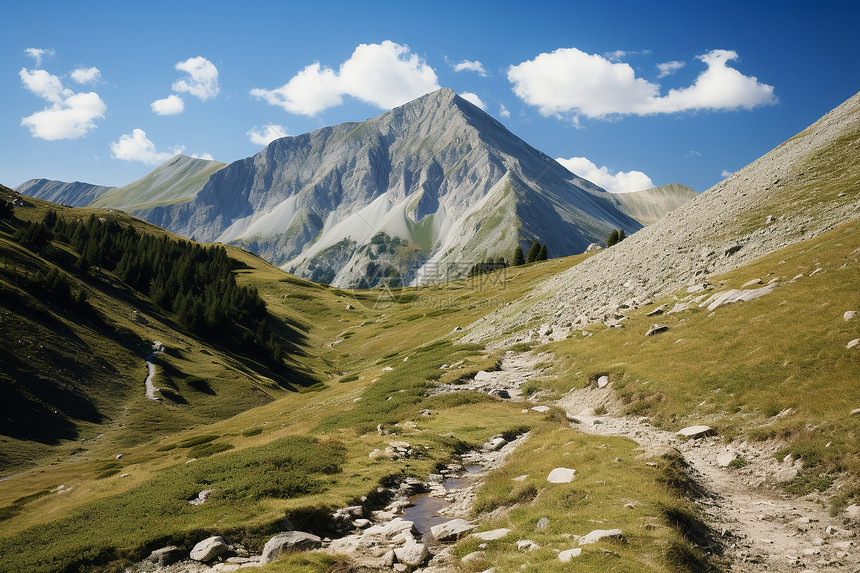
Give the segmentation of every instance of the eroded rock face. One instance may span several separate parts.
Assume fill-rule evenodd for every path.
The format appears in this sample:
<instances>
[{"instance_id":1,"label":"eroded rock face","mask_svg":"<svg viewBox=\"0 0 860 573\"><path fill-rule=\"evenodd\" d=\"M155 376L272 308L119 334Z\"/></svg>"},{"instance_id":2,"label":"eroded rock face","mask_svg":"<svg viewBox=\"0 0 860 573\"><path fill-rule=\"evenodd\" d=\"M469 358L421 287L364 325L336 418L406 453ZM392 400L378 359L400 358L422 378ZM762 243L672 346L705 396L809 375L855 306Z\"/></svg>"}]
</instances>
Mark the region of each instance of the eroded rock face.
<instances>
[{"instance_id":1,"label":"eroded rock face","mask_svg":"<svg viewBox=\"0 0 860 573\"><path fill-rule=\"evenodd\" d=\"M262 555L261 563L266 564L272 562L280 556L291 551L300 551L314 549L321 547L322 541L320 537L309 533L298 531L292 531L279 534L273 537L265 544Z\"/></svg>"}]
</instances>

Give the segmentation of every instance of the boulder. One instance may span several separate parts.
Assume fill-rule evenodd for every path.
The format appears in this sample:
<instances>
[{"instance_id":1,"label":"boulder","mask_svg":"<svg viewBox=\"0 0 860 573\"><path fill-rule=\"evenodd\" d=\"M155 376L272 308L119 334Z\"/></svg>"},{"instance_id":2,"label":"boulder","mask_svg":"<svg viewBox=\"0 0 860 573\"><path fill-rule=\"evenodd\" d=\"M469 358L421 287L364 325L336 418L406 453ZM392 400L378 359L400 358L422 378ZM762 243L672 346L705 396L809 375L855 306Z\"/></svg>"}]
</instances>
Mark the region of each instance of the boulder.
<instances>
[{"instance_id":1,"label":"boulder","mask_svg":"<svg viewBox=\"0 0 860 573\"><path fill-rule=\"evenodd\" d=\"M848 310L850 311L846 311L843 315L843 320L848 321L855 319L857 317L858 313L859 312L852 310Z\"/></svg>"},{"instance_id":2,"label":"boulder","mask_svg":"<svg viewBox=\"0 0 860 573\"><path fill-rule=\"evenodd\" d=\"M654 316L658 315L663 314L668 306L668 304L662 304L653 310L645 314L648 317Z\"/></svg>"},{"instance_id":3,"label":"boulder","mask_svg":"<svg viewBox=\"0 0 860 573\"><path fill-rule=\"evenodd\" d=\"M475 551L462 557L461 562L463 565L467 565L485 560L486 558L486 553L483 551Z\"/></svg>"},{"instance_id":4,"label":"boulder","mask_svg":"<svg viewBox=\"0 0 860 573\"><path fill-rule=\"evenodd\" d=\"M591 544L603 539L609 538L612 539L617 539L622 538L623 534L621 529L612 529L608 530L594 530L584 536L580 537L578 541L579 545Z\"/></svg>"},{"instance_id":5,"label":"boulder","mask_svg":"<svg viewBox=\"0 0 860 573\"><path fill-rule=\"evenodd\" d=\"M573 480L574 476L576 470L567 468L554 468L547 477L547 481L551 483L569 483Z\"/></svg>"},{"instance_id":6,"label":"boulder","mask_svg":"<svg viewBox=\"0 0 860 573\"><path fill-rule=\"evenodd\" d=\"M182 552L177 546L169 546L152 551L147 560L160 567L165 567L173 564L179 561L182 557Z\"/></svg>"},{"instance_id":7,"label":"boulder","mask_svg":"<svg viewBox=\"0 0 860 573\"><path fill-rule=\"evenodd\" d=\"M851 504L844 509L844 514L850 521L860 522L860 507L856 504Z\"/></svg>"},{"instance_id":8,"label":"boulder","mask_svg":"<svg viewBox=\"0 0 860 573\"><path fill-rule=\"evenodd\" d=\"M716 432L711 427L704 425L697 425L693 426L687 427L677 432L677 435L688 438L696 439L712 435Z\"/></svg>"},{"instance_id":9,"label":"boulder","mask_svg":"<svg viewBox=\"0 0 860 573\"><path fill-rule=\"evenodd\" d=\"M512 530L504 528L499 528L501 529L497 529L478 533L474 533L469 537L474 537L483 541L492 541L504 538Z\"/></svg>"},{"instance_id":10,"label":"boulder","mask_svg":"<svg viewBox=\"0 0 860 573\"><path fill-rule=\"evenodd\" d=\"M190 559L206 563L213 560L223 553L227 551L228 547L221 536L212 536L196 544L190 553Z\"/></svg>"},{"instance_id":11,"label":"boulder","mask_svg":"<svg viewBox=\"0 0 860 573\"><path fill-rule=\"evenodd\" d=\"M516 544L519 551L533 551L538 549L542 546L531 540L518 540Z\"/></svg>"},{"instance_id":12,"label":"boulder","mask_svg":"<svg viewBox=\"0 0 860 573\"><path fill-rule=\"evenodd\" d=\"M603 375L598 378L597 383L598 388L605 388L609 383L609 378L607 375Z\"/></svg>"},{"instance_id":13,"label":"boulder","mask_svg":"<svg viewBox=\"0 0 860 573\"><path fill-rule=\"evenodd\" d=\"M646 333L646 336L651 336L667 331L669 328L669 326L665 324L653 324Z\"/></svg>"},{"instance_id":14,"label":"boulder","mask_svg":"<svg viewBox=\"0 0 860 573\"><path fill-rule=\"evenodd\" d=\"M396 518L388 522L371 526L365 530L365 535L374 535L389 538L393 538L405 532L415 535L419 534L412 521L403 520L402 518Z\"/></svg>"},{"instance_id":15,"label":"boulder","mask_svg":"<svg viewBox=\"0 0 860 573\"><path fill-rule=\"evenodd\" d=\"M536 525L536 530L539 531L544 531L548 528L549 524L549 520L547 517L543 517L538 520L538 521Z\"/></svg>"},{"instance_id":16,"label":"boulder","mask_svg":"<svg viewBox=\"0 0 860 573\"><path fill-rule=\"evenodd\" d=\"M298 531L290 531L281 533L271 538L264 546L261 558L261 563L264 564L270 563L282 555L294 551L300 551L321 548L322 542L320 537L309 533Z\"/></svg>"},{"instance_id":17,"label":"boulder","mask_svg":"<svg viewBox=\"0 0 860 573\"><path fill-rule=\"evenodd\" d=\"M854 416L855 415L860 415L860 408L859 408L852 410L850 413L850 415Z\"/></svg>"},{"instance_id":18,"label":"boulder","mask_svg":"<svg viewBox=\"0 0 860 573\"><path fill-rule=\"evenodd\" d=\"M441 542L446 541L455 541L468 532L478 527L478 525L469 522L463 519L453 519L431 527L431 533L435 539Z\"/></svg>"},{"instance_id":19,"label":"boulder","mask_svg":"<svg viewBox=\"0 0 860 573\"><path fill-rule=\"evenodd\" d=\"M503 437L499 436L495 436L487 442L483 444L482 448L487 451L498 451L508 443Z\"/></svg>"},{"instance_id":20,"label":"boulder","mask_svg":"<svg viewBox=\"0 0 860 573\"><path fill-rule=\"evenodd\" d=\"M397 562L412 566L419 566L430 555L426 547L423 543L413 542L406 542L403 546L394 549L394 555Z\"/></svg>"},{"instance_id":21,"label":"boulder","mask_svg":"<svg viewBox=\"0 0 860 573\"><path fill-rule=\"evenodd\" d=\"M723 467L728 467L737 457L735 453L731 452L724 452L717 457L716 461L718 466Z\"/></svg>"},{"instance_id":22,"label":"boulder","mask_svg":"<svg viewBox=\"0 0 860 573\"><path fill-rule=\"evenodd\" d=\"M860 344L860 339L854 339L847 344L846 348L849 349L856 347Z\"/></svg>"},{"instance_id":23,"label":"boulder","mask_svg":"<svg viewBox=\"0 0 860 573\"><path fill-rule=\"evenodd\" d=\"M577 557L581 554L582 550L581 548L573 548L573 549L562 551L558 554L558 560L564 563L570 562L573 557Z\"/></svg>"}]
</instances>

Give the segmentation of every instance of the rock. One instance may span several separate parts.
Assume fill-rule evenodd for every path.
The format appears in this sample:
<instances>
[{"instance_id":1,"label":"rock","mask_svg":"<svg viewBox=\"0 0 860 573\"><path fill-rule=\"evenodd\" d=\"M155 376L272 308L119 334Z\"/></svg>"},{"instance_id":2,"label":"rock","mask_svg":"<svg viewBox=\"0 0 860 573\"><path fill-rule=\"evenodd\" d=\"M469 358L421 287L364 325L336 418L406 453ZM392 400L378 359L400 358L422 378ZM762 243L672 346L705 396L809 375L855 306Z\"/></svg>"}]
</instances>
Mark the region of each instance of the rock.
<instances>
[{"instance_id":1,"label":"rock","mask_svg":"<svg viewBox=\"0 0 860 573\"><path fill-rule=\"evenodd\" d=\"M853 521L860 521L860 507L856 504L851 504L845 508L844 512L843 512L845 516L849 519Z\"/></svg>"},{"instance_id":2,"label":"rock","mask_svg":"<svg viewBox=\"0 0 860 573\"><path fill-rule=\"evenodd\" d=\"M669 328L669 326L665 324L653 324L646 333L646 336L651 336L667 331Z\"/></svg>"},{"instance_id":3,"label":"rock","mask_svg":"<svg viewBox=\"0 0 860 573\"><path fill-rule=\"evenodd\" d=\"M860 339L854 339L847 344L846 348L849 349L856 347L860 344Z\"/></svg>"},{"instance_id":4,"label":"rock","mask_svg":"<svg viewBox=\"0 0 860 573\"><path fill-rule=\"evenodd\" d=\"M414 542L408 542L403 546L394 549L394 555L397 562L412 566L418 566L430 555L424 543L419 543L412 541Z\"/></svg>"},{"instance_id":5,"label":"rock","mask_svg":"<svg viewBox=\"0 0 860 573\"><path fill-rule=\"evenodd\" d=\"M732 289L722 292L713 294L698 306L705 307L711 312L721 306L732 303L752 300L771 293L774 289L774 285L769 284L760 288L743 290L737 289Z\"/></svg>"},{"instance_id":6,"label":"rock","mask_svg":"<svg viewBox=\"0 0 860 573\"><path fill-rule=\"evenodd\" d=\"M609 383L609 378L607 375L603 375L598 378L597 383L598 388L605 388Z\"/></svg>"},{"instance_id":7,"label":"rock","mask_svg":"<svg viewBox=\"0 0 860 573\"><path fill-rule=\"evenodd\" d=\"M530 409L533 411L543 413L549 411L550 408L548 406L538 405L540 406L535 406Z\"/></svg>"},{"instance_id":8,"label":"rock","mask_svg":"<svg viewBox=\"0 0 860 573\"><path fill-rule=\"evenodd\" d=\"M483 444L482 448L487 451L498 451L508 443L503 437L499 436L492 438L487 442Z\"/></svg>"},{"instance_id":9,"label":"rock","mask_svg":"<svg viewBox=\"0 0 860 573\"><path fill-rule=\"evenodd\" d=\"M523 482L528 476L528 474L525 474L512 478L512 481Z\"/></svg>"},{"instance_id":10,"label":"rock","mask_svg":"<svg viewBox=\"0 0 860 573\"><path fill-rule=\"evenodd\" d=\"M648 313L646 313L646 317L649 317L658 315L663 314L668 306L667 304L663 304Z\"/></svg>"},{"instance_id":11,"label":"rock","mask_svg":"<svg viewBox=\"0 0 860 573\"><path fill-rule=\"evenodd\" d=\"M461 562L462 564L467 565L480 561L486 560L486 553L483 551L475 551L462 557Z\"/></svg>"},{"instance_id":12,"label":"rock","mask_svg":"<svg viewBox=\"0 0 860 573\"><path fill-rule=\"evenodd\" d=\"M382 368L382 372L389 372L394 370L393 367L389 366L386 366Z\"/></svg>"},{"instance_id":13,"label":"rock","mask_svg":"<svg viewBox=\"0 0 860 573\"><path fill-rule=\"evenodd\" d=\"M416 536L419 532L416 530L412 521L403 520L402 518L396 518L388 522L374 525L365 530L365 535L375 535L391 539L406 532Z\"/></svg>"},{"instance_id":14,"label":"rock","mask_svg":"<svg viewBox=\"0 0 860 573\"><path fill-rule=\"evenodd\" d=\"M177 546L168 546L163 548L152 551L152 552L146 560L152 562L158 566L163 567L171 565L179 561L182 557L182 552Z\"/></svg>"},{"instance_id":15,"label":"rock","mask_svg":"<svg viewBox=\"0 0 860 573\"><path fill-rule=\"evenodd\" d=\"M622 538L623 534L621 529L612 529L608 530L595 530L582 537L578 541L579 545L583 545L595 543L599 540L608 538L613 539L617 539Z\"/></svg>"},{"instance_id":16,"label":"rock","mask_svg":"<svg viewBox=\"0 0 860 573\"><path fill-rule=\"evenodd\" d=\"M779 470L775 473L774 478L777 483L786 483L791 481L796 478L798 474L798 470L794 467L790 467Z\"/></svg>"},{"instance_id":17,"label":"rock","mask_svg":"<svg viewBox=\"0 0 860 573\"><path fill-rule=\"evenodd\" d=\"M213 489L204 490L199 492L197 496L187 501L191 505L200 505L206 502L209 495L215 491Z\"/></svg>"},{"instance_id":18,"label":"rock","mask_svg":"<svg viewBox=\"0 0 860 573\"><path fill-rule=\"evenodd\" d=\"M567 468L554 468L550 473L547 478L547 482L554 483L569 483L574 479L575 470Z\"/></svg>"},{"instance_id":19,"label":"rock","mask_svg":"<svg viewBox=\"0 0 860 573\"><path fill-rule=\"evenodd\" d=\"M493 379L493 374L489 372L481 370L475 374L474 379L475 381L484 382L489 381Z\"/></svg>"},{"instance_id":20,"label":"rock","mask_svg":"<svg viewBox=\"0 0 860 573\"><path fill-rule=\"evenodd\" d=\"M702 283L688 287L686 290L688 294L694 294L702 292L709 289L713 288L712 284L706 282Z\"/></svg>"},{"instance_id":21,"label":"rock","mask_svg":"<svg viewBox=\"0 0 860 573\"><path fill-rule=\"evenodd\" d=\"M846 322L854 319L857 317L858 313L859 312L851 310L847 311L843 314L843 318Z\"/></svg>"},{"instance_id":22,"label":"rock","mask_svg":"<svg viewBox=\"0 0 860 573\"><path fill-rule=\"evenodd\" d=\"M353 305L349 304L347 304L345 308L347 309L345 310L353 310L356 308Z\"/></svg>"},{"instance_id":23,"label":"rock","mask_svg":"<svg viewBox=\"0 0 860 573\"><path fill-rule=\"evenodd\" d=\"M763 283L761 279L754 279L744 283L740 288L745 289L751 286L759 285Z\"/></svg>"},{"instance_id":24,"label":"rock","mask_svg":"<svg viewBox=\"0 0 860 573\"><path fill-rule=\"evenodd\" d=\"M725 452L719 455L716 460L718 466L723 467L727 467L738 457L732 452Z\"/></svg>"},{"instance_id":25,"label":"rock","mask_svg":"<svg viewBox=\"0 0 860 573\"><path fill-rule=\"evenodd\" d=\"M589 253L596 252L602 250L603 250L604 247L597 243L590 243L587 248L586 247L585 253Z\"/></svg>"},{"instance_id":26,"label":"rock","mask_svg":"<svg viewBox=\"0 0 860 573\"><path fill-rule=\"evenodd\" d=\"M213 560L226 551L228 547L221 536L212 536L196 544L190 553L190 559L206 563Z\"/></svg>"},{"instance_id":27,"label":"rock","mask_svg":"<svg viewBox=\"0 0 860 573\"><path fill-rule=\"evenodd\" d=\"M518 540L516 545L518 550L523 551L532 551L540 549L540 545L531 540Z\"/></svg>"},{"instance_id":28,"label":"rock","mask_svg":"<svg viewBox=\"0 0 860 573\"><path fill-rule=\"evenodd\" d=\"M501 529L497 529L484 532L476 533L471 534L471 536L484 541L492 541L504 538L512 530L504 528L499 528Z\"/></svg>"},{"instance_id":29,"label":"rock","mask_svg":"<svg viewBox=\"0 0 860 573\"><path fill-rule=\"evenodd\" d=\"M712 435L716 432L711 427L703 425L696 425L694 426L686 427L676 433L677 435L688 438L696 439Z\"/></svg>"},{"instance_id":30,"label":"rock","mask_svg":"<svg viewBox=\"0 0 860 573\"><path fill-rule=\"evenodd\" d=\"M539 531L544 531L548 528L549 524L550 523L548 518L547 517L543 517L538 520L538 521L536 525L536 530Z\"/></svg>"},{"instance_id":31,"label":"rock","mask_svg":"<svg viewBox=\"0 0 860 573\"><path fill-rule=\"evenodd\" d=\"M431 527L431 533L436 540L441 541L456 541L464 534L478 527L478 525L469 522L463 519L453 519Z\"/></svg>"},{"instance_id":32,"label":"rock","mask_svg":"<svg viewBox=\"0 0 860 573\"><path fill-rule=\"evenodd\" d=\"M569 550L561 551L558 555L558 560L564 563L571 562L572 558L577 557L581 554L582 550L581 548L574 548Z\"/></svg>"},{"instance_id":33,"label":"rock","mask_svg":"<svg viewBox=\"0 0 860 573\"><path fill-rule=\"evenodd\" d=\"M117 454L115 457L116 460L118 460L124 457L124 454Z\"/></svg>"},{"instance_id":34,"label":"rock","mask_svg":"<svg viewBox=\"0 0 860 573\"><path fill-rule=\"evenodd\" d=\"M281 533L271 538L264 546L261 558L261 564L266 564L273 561L283 554L295 551L300 551L316 549L322 546L322 541L320 537L309 533L298 531L291 531Z\"/></svg>"}]
</instances>

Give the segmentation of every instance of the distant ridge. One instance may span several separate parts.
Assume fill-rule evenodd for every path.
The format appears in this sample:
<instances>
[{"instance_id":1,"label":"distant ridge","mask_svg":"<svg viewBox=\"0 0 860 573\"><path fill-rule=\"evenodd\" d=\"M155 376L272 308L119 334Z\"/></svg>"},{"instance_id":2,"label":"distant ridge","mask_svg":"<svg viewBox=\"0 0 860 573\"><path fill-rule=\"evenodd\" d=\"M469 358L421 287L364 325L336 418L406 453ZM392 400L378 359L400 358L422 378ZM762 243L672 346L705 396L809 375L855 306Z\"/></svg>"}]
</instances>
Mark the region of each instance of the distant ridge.
<instances>
[{"instance_id":1,"label":"distant ridge","mask_svg":"<svg viewBox=\"0 0 860 573\"><path fill-rule=\"evenodd\" d=\"M87 206L98 197L115 188L108 186L103 186L82 182L67 182L44 179L31 179L17 186L14 190L24 195L56 203L77 207Z\"/></svg>"},{"instance_id":2,"label":"distant ridge","mask_svg":"<svg viewBox=\"0 0 860 573\"><path fill-rule=\"evenodd\" d=\"M696 191L682 184L669 184L636 192L622 193L614 193L613 198L619 202L621 210L644 225L651 225L666 214L676 209L697 196Z\"/></svg>"}]
</instances>

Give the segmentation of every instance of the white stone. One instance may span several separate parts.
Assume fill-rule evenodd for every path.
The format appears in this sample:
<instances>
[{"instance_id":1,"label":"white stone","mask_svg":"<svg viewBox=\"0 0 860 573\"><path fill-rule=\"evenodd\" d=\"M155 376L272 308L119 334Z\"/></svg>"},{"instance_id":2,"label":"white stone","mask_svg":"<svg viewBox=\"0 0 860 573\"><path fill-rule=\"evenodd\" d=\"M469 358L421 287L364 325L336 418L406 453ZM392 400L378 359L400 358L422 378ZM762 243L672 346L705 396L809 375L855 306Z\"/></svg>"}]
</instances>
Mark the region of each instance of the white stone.
<instances>
[{"instance_id":1,"label":"white stone","mask_svg":"<svg viewBox=\"0 0 860 573\"><path fill-rule=\"evenodd\" d=\"M531 408L532 411L539 412L541 413L549 411L550 408L548 406L540 405L539 406L535 406Z\"/></svg>"},{"instance_id":2,"label":"white stone","mask_svg":"<svg viewBox=\"0 0 860 573\"><path fill-rule=\"evenodd\" d=\"M564 563L571 562L572 558L577 557L581 554L582 550L581 548L574 548L569 550L561 551L558 556L558 560Z\"/></svg>"},{"instance_id":3,"label":"white stone","mask_svg":"<svg viewBox=\"0 0 860 573\"><path fill-rule=\"evenodd\" d=\"M483 444L482 449L489 451L498 451L508 443L504 438L500 437L494 437L487 442Z\"/></svg>"},{"instance_id":4,"label":"white stone","mask_svg":"<svg viewBox=\"0 0 860 573\"><path fill-rule=\"evenodd\" d=\"M528 474L523 474L525 475L522 475L512 478L512 481L521 482L528 478Z\"/></svg>"},{"instance_id":5,"label":"white stone","mask_svg":"<svg viewBox=\"0 0 860 573\"><path fill-rule=\"evenodd\" d=\"M213 560L226 551L228 547L221 536L212 536L196 544L190 553L190 559L203 562L208 562Z\"/></svg>"},{"instance_id":6,"label":"white stone","mask_svg":"<svg viewBox=\"0 0 860 573\"><path fill-rule=\"evenodd\" d=\"M595 543L599 540L607 538L620 538L623 534L621 529L612 529L608 530L595 530L582 537L578 541L579 545L583 545Z\"/></svg>"},{"instance_id":7,"label":"white stone","mask_svg":"<svg viewBox=\"0 0 860 573\"><path fill-rule=\"evenodd\" d=\"M517 549L521 551L532 551L540 549L540 545L531 540L517 540Z\"/></svg>"},{"instance_id":8,"label":"white stone","mask_svg":"<svg viewBox=\"0 0 860 573\"><path fill-rule=\"evenodd\" d=\"M547 477L547 481L551 483L569 483L573 480L574 476L576 470L567 468L554 468Z\"/></svg>"},{"instance_id":9,"label":"white stone","mask_svg":"<svg viewBox=\"0 0 860 573\"><path fill-rule=\"evenodd\" d=\"M484 541L492 541L504 538L512 530L503 528L493 530L471 534L471 536Z\"/></svg>"},{"instance_id":10,"label":"white stone","mask_svg":"<svg viewBox=\"0 0 860 573\"><path fill-rule=\"evenodd\" d=\"M846 311L843 315L843 320L848 321L852 320L857 317L858 313L857 311L849 310L851 311Z\"/></svg>"},{"instance_id":11,"label":"white stone","mask_svg":"<svg viewBox=\"0 0 860 573\"><path fill-rule=\"evenodd\" d=\"M693 426L687 427L677 432L677 435L684 437L691 438L698 438L710 435L714 433L713 429L711 427L704 425L697 425Z\"/></svg>"},{"instance_id":12,"label":"white stone","mask_svg":"<svg viewBox=\"0 0 860 573\"><path fill-rule=\"evenodd\" d=\"M388 538L393 538L405 532L414 533L418 534L412 521L408 521L398 517L388 522L380 524L374 525L365 530L365 535L375 535Z\"/></svg>"},{"instance_id":13,"label":"white stone","mask_svg":"<svg viewBox=\"0 0 860 573\"><path fill-rule=\"evenodd\" d=\"M609 383L609 378L607 375L603 375L598 378L597 382L598 388L605 388Z\"/></svg>"},{"instance_id":14,"label":"white stone","mask_svg":"<svg viewBox=\"0 0 860 573\"><path fill-rule=\"evenodd\" d=\"M423 543L412 542L408 542L401 547L395 548L394 553L397 562L406 564L412 566L419 566L429 555L427 548Z\"/></svg>"},{"instance_id":15,"label":"white stone","mask_svg":"<svg viewBox=\"0 0 860 573\"><path fill-rule=\"evenodd\" d=\"M721 467L727 467L735 460L737 456L732 452L724 452L717 457L717 465Z\"/></svg>"},{"instance_id":16,"label":"white stone","mask_svg":"<svg viewBox=\"0 0 860 573\"><path fill-rule=\"evenodd\" d=\"M431 527L431 533L436 540L441 541L453 541L458 539L464 534L478 527L478 525L469 522L463 519L453 519Z\"/></svg>"},{"instance_id":17,"label":"white stone","mask_svg":"<svg viewBox=\"0 0 860 573\"><path fill-rule=\"evenodd\" d=\"M847 344L846 348L849 349L856 347L860 344L860 339L854 339Z\"/></svg>"},{"instance_id":18,"label":"white stone","mask_svg":"<svg viewBox=\"0 0 860 573\"><path fill-rule=\"evenodd\" d=\"M314 549L321 547L322 543L322 539L315 535L309 533L298 531L287 531L279 534L269 539L263 549L260 561L261 564L268 564L287 552L300 551Z\"/></svg>"}]
</instances>

